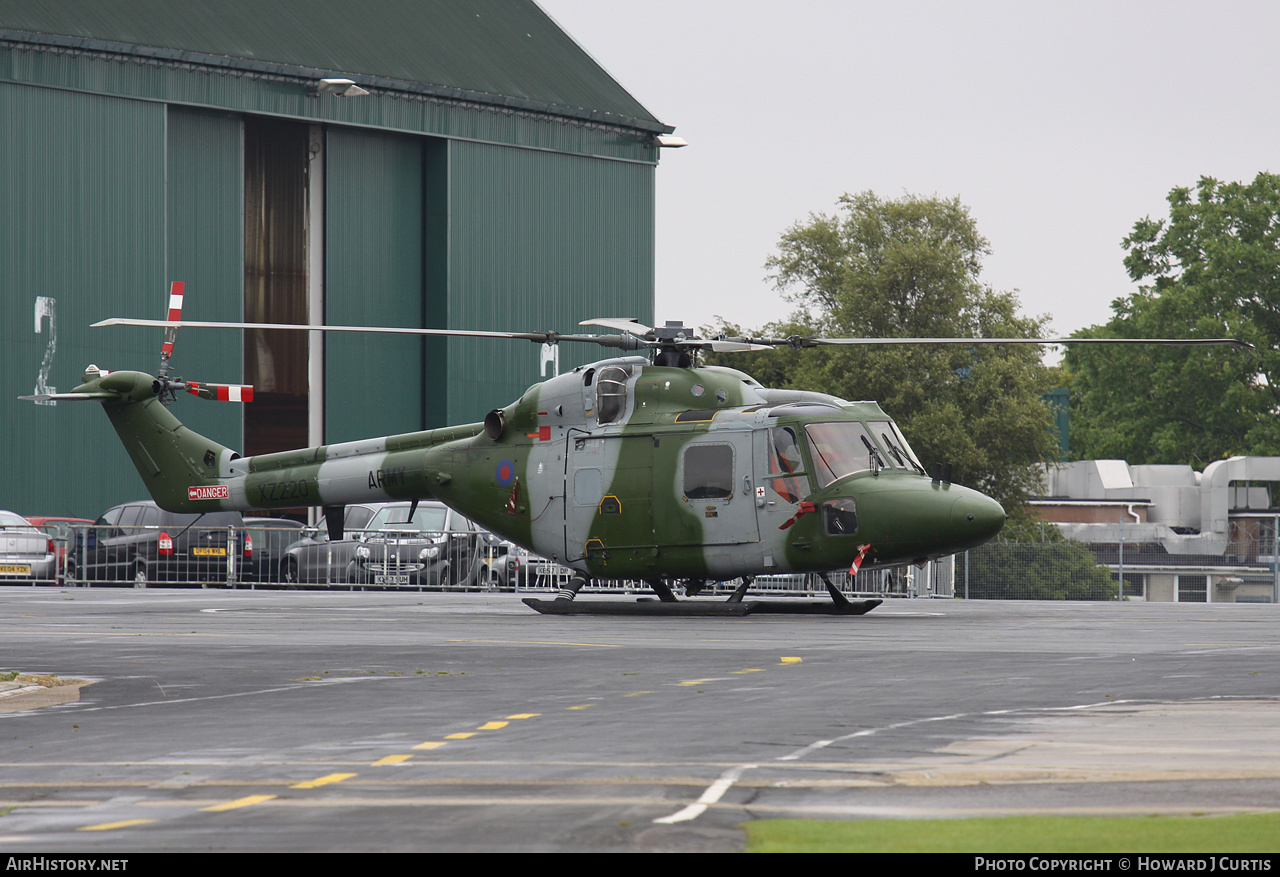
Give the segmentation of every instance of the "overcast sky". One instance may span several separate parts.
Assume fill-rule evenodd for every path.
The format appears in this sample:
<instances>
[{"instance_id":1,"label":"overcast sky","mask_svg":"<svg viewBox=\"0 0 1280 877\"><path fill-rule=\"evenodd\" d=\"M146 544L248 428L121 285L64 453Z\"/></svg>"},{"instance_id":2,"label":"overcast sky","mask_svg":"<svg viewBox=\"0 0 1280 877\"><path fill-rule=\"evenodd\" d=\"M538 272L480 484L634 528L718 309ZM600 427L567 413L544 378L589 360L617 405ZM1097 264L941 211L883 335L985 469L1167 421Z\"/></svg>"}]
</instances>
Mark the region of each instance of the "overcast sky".
<instances>
[{"instance_id":1,"label":"overcast sky","mask_svg":"<svg viewBox=\"0 0 1280 877\"><path fill-rule=\"evenodd\" d=\"M1167 191L1205 176L1247 181L1261 171L1280 171L1280 3L1166 0L1087 2L878 0L645 0L538 0L542 7L648 109L690 143L684 149L664 150L657 174L657 319L703 325L717 315L753 329L792 310L767 283L763 266L784 229L814 212L832 212L839 194L871 190L886 198L908 193L961 198L992 245L983 276L997 290L1018 290L1025 314L1051 314L1053 330L1063 334L1110 319L1110 301L1135 289L1123 269L1121 241L1140 217L1167 215Z\"/></svg>"}]
</instances>

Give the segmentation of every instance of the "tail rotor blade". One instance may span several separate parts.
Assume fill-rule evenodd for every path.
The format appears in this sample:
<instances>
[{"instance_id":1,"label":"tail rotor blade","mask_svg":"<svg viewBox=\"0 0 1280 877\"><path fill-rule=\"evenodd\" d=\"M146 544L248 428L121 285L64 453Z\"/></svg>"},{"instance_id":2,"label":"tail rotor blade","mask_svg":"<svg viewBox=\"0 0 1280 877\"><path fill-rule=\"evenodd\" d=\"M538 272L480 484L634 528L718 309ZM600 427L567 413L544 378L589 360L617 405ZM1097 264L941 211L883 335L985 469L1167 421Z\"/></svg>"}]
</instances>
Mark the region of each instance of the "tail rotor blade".
<instances>
[{"instance_id":1,"label":"tail rotor blade","mask_svg":"<svg viewBox=\"0 0 1280 877\"><path fill-rule=\"evenodd\" d=\"M216 401L253 402L253 385L243 385L200 383L189 380L186 384L187 392L204 399Z\"/></svg>"},{"instance_id":2,"label":"tail rotor blade","mask_svg":"<svg viewBox=\"0 0 1280 877\"><path fill-rule=\"evenodd\" d=\"M178 331L178 325L166 326L161 355L160 377L164 379L168 377L170 359L172 355ZM172 281L169 300L167 321L174 323L181 320L184 291L184 281Z\"/></svg>"}]
</instances>

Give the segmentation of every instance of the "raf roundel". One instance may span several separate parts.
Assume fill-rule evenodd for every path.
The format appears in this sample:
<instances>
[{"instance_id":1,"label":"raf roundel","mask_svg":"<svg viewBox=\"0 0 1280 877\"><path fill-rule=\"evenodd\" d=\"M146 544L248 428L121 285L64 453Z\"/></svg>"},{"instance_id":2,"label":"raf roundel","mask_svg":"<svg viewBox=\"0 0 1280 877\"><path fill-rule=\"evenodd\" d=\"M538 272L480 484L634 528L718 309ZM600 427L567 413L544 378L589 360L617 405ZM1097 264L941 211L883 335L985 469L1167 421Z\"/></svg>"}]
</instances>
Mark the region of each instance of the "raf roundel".
<instances>
[{"instance_id":1,"label":"raf roundel","mask_svg":"<svg viewBox=\"0 0 1280 877\"><path fill-rule=\"evenodd\" d=\"M514 479L515 471L514 463L509 459L504 459L499 462L495 471L497 481L499 485L504 486L510 485Z\"/></svg>"}]
</instances>

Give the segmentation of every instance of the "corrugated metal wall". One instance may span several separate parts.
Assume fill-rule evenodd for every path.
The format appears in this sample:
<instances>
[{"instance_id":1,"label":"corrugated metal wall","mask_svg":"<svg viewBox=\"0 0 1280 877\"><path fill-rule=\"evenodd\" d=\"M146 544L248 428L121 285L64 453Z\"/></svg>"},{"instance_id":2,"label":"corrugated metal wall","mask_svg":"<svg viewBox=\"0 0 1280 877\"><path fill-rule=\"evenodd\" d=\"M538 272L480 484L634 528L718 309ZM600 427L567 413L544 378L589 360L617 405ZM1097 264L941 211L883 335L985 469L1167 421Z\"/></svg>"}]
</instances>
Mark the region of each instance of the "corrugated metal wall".
<instances>
[{"instance_id":1,"label":"corrugated metal wall","mask_svg":"<svg viewBox=\"0 0 1280 877\"><path fill-rule=\"evenodd\" d=\"M579 321L595 316L633 316L645 322L652 319L654 214L652 166L485 145L330 128L326 160L326 322L331 324L402 325L513 331L574 331ZM326 344L326 442L481 420L489 409L508 404L539 379L539 346L528 342L460 339L422 341L384 336L330 336ZM562 369L608 355L599 348L567 344L560 351Z\"/></svg>"},{"instance_id":2,"label":"corrugated metal wall","mask_svg":"<svg viewBox=\"0 0 1280 877\"><path fill-rule=\"evenodd\" d=\"M424 231L423 138L331 127L326 133L325 178L326 233L325 238L325 322L331 325L424 326ZM423 429L423 339L403 336L331 333L326 340L325 371L325 440L330 443Z\"/></svg>"},{"instance_id":3,"label":"corrugated metal wall","mask_svg":"<svg viewBox=\"0 0 1280 877\"><path fill-rule=\"evenodd\" d=\"M650 323L654 282L654 166L646 164L611 161L539 151L451 141L449 169L449 325L454 328L574 332L579 321L593 317L632 317ZM450 340L448 422L474 422L494 407L508 404L538 378L538 346L527 341ZM601 348L577 344L561 344L561 371L610 354Z\"/></svg>"},{"instance_id":4,"label":"corrugated metal wall","mask_svg":"<svg viewBox=\"0 0 1280 877\"><path fill-rule=\"evenodd\" d=\"M5 462L0 480L0 505L21 513L93 515L140 492L142 487L98 406L79 402L35 407L14 397L33 391L46 356L52 353L47 382L61 391L72 390L91 361L105 368L156 367L160 341L141 348L139 330L89 329L89 324L105 317L158 309L164 290L164 106L158 104L0 83L0 305L6 341L0 348L4 377L0 414L0 446ZM36 297L52 298L56 324L56 350L50 350L50 318L43 318L36 333Z\"/></svg>"},{"instance_id":5,"label":"corrugated metal wall","mask_svg":"<svg viewBox=\"0 0 1280 877\"><path fill-rule=\"evenodd\" d=\"M195 320L236 321L242 319L244 259L243 202L243 126L239 116L170 106L167 121L166 202L167 212L166 279L185 282L184 317ZM172 360L174 375L200 381L239 383L244 381L240 334L220 330L186 329L180 333ZM206 402L187 395L174 406L174 412L187 426L233 449L242 450L243 405ZM98 331L136 332L144 354L136 365L152 374L158 365L161 329L113 329ZM125 315L158 320L166 315L168 287L164 283ZM147 356L154 346L155 358Z\"/></svg>"}]
</instances>

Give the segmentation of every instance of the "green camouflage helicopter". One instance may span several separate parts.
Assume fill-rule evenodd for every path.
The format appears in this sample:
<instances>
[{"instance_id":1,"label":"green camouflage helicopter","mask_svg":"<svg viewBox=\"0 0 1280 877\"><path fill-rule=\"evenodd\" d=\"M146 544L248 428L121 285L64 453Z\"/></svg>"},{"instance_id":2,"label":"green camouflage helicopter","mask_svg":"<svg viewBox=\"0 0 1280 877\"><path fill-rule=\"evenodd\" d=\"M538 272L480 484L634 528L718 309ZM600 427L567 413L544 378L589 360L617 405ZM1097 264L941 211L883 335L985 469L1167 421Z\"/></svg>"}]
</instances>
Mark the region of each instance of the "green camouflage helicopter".
<instances>
[{"instance_id":1,"label":"green camouflage helicopter","mask_svg":"<svg viewBox=\"0 0 1280 877\"><path fill-rule=\"evenodd\" d=\"M174 283L168 321L110 319L94 325L163 326L166 330L158 377L134 371L105 372L91 365L75 391L21 398L99 400L158 505L175 513L323 506L331 536L340 539L344 505L357 502L438 499L498 535L575 571L554 601L525 600L541 612L569 613L624 611L723 614L798 610L862 615L880 600L850 601L824 577L828 570L886 568L940 558L983 544L1001 531L1006 514L996 500L950 481L950 466L927 473L892 419L874 402L852 402L816 392L765 388L741 370L692 364L698 350L730 351L861 343L1061 343L1069 339L936 339L698 338L677 322L653 329L631 320L601 319L581 323L620 331L603 335L255 324L253 328L368 331L591 343L631 353L582 366L534 385L515 401L476 423L305 449L245 457L184 427L166 407L180 389L208 399L252 401L252 387L196 383L168 377L178 326L244 328L248 324L181 321L182 285ZM744 601L747 587L756 575L822 573L833 603ZM598 601L572 602L579 589L592 578L644 580L660 600L605 607ZM683 581L686 594L697 594L708 582L740 578L744 584L725 602L677 601L670 584ZM1216 339L1187 343L1238 343Z\"/></svg>"}]
</instances>

